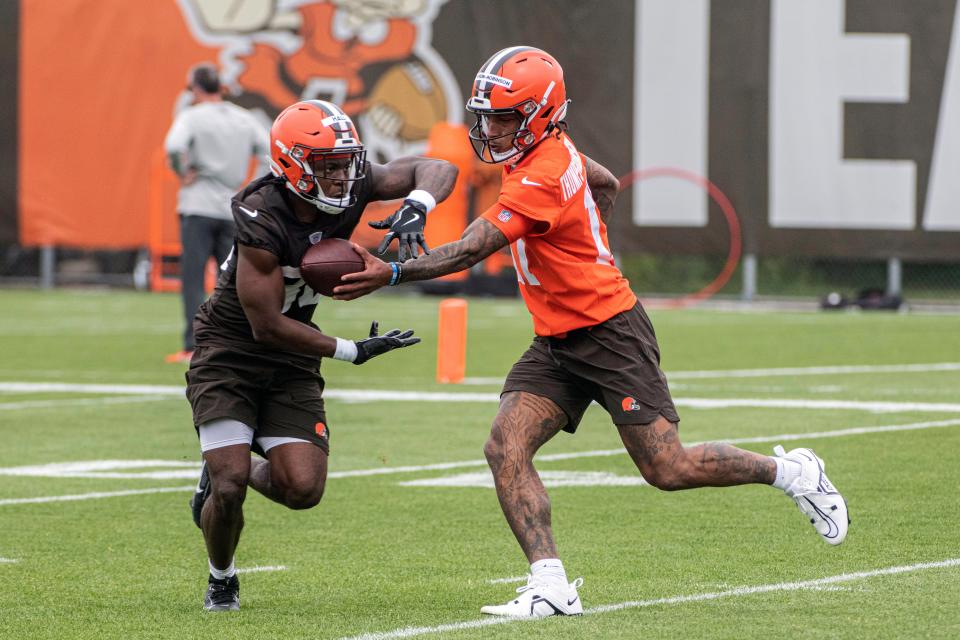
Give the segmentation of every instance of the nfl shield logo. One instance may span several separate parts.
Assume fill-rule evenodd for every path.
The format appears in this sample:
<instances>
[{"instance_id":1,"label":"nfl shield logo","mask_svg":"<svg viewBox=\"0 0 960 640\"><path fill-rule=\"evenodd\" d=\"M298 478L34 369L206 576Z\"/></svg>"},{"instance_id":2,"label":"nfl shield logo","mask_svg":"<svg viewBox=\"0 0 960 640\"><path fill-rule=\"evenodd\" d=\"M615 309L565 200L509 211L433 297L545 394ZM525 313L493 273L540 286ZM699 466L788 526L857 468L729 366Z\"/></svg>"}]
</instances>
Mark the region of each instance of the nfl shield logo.
<instances>
[{"instance_id":1,"label":"nfl shield logo","mask_svg":"<svg viewBox=\"0 0 960 640\"><path fill-rule=\"evenodd\" d=\"M508 210L504 209L497 216L500 221L506 223L512 218L512 214Z\"/></svg>"},{"instance_id":2,"label":"nfl shield logo","mask_svg":"<svg viewBox=\"0 0 960 640\"><path fill-rule=\"evenodd\" d=\"M309 241L312 246L316 244L321 240L323 236L323 232L315 232L309 235Z\"/></svg>"}]
</instances>

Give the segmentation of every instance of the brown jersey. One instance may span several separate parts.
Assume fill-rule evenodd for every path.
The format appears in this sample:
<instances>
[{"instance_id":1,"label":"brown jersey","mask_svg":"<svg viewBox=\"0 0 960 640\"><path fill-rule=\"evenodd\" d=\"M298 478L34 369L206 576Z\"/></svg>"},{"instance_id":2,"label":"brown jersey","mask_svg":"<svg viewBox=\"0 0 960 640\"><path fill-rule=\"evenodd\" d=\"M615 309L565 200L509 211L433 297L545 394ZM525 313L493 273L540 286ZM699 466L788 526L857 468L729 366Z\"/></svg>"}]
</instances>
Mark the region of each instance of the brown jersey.
<instances>
[{"instance_id":1,"label":"brown jersey","mask_svg":"<svg viewBox=\"0 0 960 640\"><path fill-rule=\"evenodd\" d=\"M277 256L283 274L284 288L283 315L314 327L312 317L321 298L301 278L299 269L302 257L308 248L323 238L348 239L359 222L364 209L372 197L373 188L368 164L367 176L355 186L356 203L336 216L320 212L312 223L300 222L294 214L291 203L297 196L288 190L282 180L269 175L253 181L232 199L232 212L237 228L233 250L221 268L220 276L214 293L200 308L194 321L197 346L221 346L271 357L282 363L312 369L318 368L319 358L310 355L279 351L256 342L236 290L236 273L238 244L267 251Z\"/></svg>"}]
</instances>

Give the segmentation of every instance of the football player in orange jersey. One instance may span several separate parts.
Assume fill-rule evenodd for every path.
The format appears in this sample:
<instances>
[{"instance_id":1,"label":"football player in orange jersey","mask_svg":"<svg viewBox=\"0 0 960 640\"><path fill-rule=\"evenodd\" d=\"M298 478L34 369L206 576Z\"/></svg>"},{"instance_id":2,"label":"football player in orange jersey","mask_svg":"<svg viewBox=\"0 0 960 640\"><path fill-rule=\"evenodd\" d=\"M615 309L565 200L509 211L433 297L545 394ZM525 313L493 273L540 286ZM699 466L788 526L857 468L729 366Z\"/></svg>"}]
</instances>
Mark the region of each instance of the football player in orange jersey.
<instances>
[{"instance_id":1,"label":"football player in orange jersey","mask_svg":"<svg viewBox=\"0 0 960 640\"><path fill-rule=\"evenodd\" d=\"M839 545L847 534L847 504L825 476L822 461L807 448L787 452L776 446L774 458L715 442L684 448L678 437L679 418L659 364L660 352L651 322L611 257L605 224L620 186L608 170L578 152L562 122L568 105L561 66L551 55L532 47L507 48L492 56L478 72L467 107L478 119L469 136L480 159L504 165L502 189L497 203L469 226L459 241L449 243L414 261L385 264L357 246L365 262L365 271L344 277L334 296L347 300L399 282L428 279L469 267L504 246L511 245L521 291L533 318L536 338L507 375L498 411L485 450L505 517L531 565L531 575L519 596L503 605L482 607L486 614L528 617L581 614L583 610L577 590L583 579L569 583L552 535L550 501L531 460L538 449L561 430L573 433L590 401L598 401L610 415L629 454L649 484L666 491L701 487L767 483L787 492L826 542Z\"/></svg>"}]
</instances>

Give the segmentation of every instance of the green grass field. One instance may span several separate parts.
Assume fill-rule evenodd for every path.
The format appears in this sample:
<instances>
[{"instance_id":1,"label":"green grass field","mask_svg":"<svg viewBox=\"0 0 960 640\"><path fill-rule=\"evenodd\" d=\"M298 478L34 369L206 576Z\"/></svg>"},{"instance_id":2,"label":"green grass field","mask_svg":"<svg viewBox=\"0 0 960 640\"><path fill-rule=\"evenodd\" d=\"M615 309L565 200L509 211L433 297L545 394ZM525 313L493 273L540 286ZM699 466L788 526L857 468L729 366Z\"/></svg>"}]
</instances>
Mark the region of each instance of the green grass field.
<instances>
[{"instance_id":1,"label":"green grass field","mask_svg":"<svg viewBox=\"0 0 960 640\"><path fill-rule=\"evenodd\" d=\"M637 476L603 410L592 406L575 437L561 434L541 452L540 470L567 484L550 489L558 544L570 577L583 576L584 617L487 625L501 620L480 617L479 606L508 600L527 568L489 486L437 486L425 480L486 482L482 449L496 406L498 382L531 340L531 323L520 301L470 300L467 386L434 383L437 299L381 295L349 303L322 302L314 320L330 334L361 338L372 320L417 330L424 343L360 366L325 362L332 450L327 494L317 509L291 512L250 492L237 566L274 569L242 574L242 612L210 615L200 609L206 578L206 553L186 505L200 460L188 405L180 393L184 366L163 364L163 355L178 348L179 299L171 295L78 291L0 291L0 638L379 638L938 638L960 638L960 500L960 466L960 318L953 316L658 311L651 313L682 420L681 434L687 443L718 438L768 454L774 444L814 447L848 501L853 522L846 543L836 549L823 543L790 500L764 486L667 493L628 483ZM359 400L349 390L409 393ZM413 401L412 391L436 394Z\"/></svg>"}]
</instances>

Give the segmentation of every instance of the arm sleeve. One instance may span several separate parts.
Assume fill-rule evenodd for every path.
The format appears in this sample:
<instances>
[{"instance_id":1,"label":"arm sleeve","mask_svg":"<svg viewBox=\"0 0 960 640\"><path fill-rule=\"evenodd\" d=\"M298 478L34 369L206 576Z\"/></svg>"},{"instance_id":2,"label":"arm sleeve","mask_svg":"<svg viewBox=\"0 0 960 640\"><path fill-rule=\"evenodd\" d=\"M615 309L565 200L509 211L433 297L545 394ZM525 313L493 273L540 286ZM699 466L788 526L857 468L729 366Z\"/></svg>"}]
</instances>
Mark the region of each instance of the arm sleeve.
<instances>
[{"instance_id":1,"label":"arm sleeve","mask_svg":"<svg viewBox=\"0 0 960 640\"><path fill-rule=\"evenodd\" d=\"M534 229L536 222L522 214L516 212L504 207L498 202L486 210L481 216L485 220L497 227L511 243L528 234Z\"/></svg>"}]
</instances>

